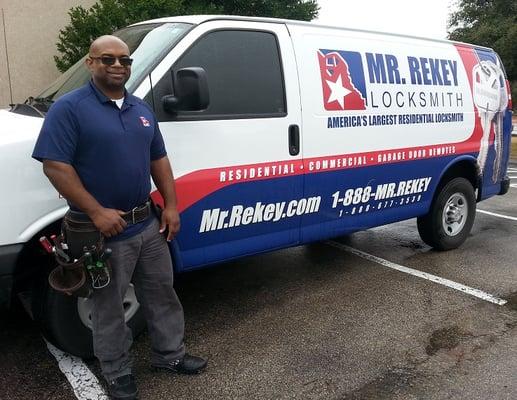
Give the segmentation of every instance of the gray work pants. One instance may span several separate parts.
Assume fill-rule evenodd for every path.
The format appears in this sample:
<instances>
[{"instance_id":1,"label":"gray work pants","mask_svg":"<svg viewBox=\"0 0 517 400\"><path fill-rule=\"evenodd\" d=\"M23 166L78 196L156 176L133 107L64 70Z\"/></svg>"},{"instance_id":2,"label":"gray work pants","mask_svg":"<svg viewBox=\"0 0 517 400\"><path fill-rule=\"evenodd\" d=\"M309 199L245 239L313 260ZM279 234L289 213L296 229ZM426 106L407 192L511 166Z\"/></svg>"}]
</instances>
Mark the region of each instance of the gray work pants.
<instances>
[{"instance_id":1,"label":"gray work pants","mask_svg":"<svg viewBox=\"0 0 517 400\"><path fill-rule=\"evenodd\" d=\"M163 235L159 233L159 221L153 217L153 221L140 233L125 240L110 242L106 245L114 251L110 259L112 268L112 281L106 288L95 290L92 296L93 306L92 315L94 354L99 359L103 375L108 381L130 373L132 364L129 352L132 342L131 330L125 325L123 299L131 280L134 284L138 300L144 312L152 347L151 363L160 365L182 357L185 353L183 341L184 333L184 319L182 307L173 287L173 275L172 262L167 243Z\"/></svg>"}]
</instances>

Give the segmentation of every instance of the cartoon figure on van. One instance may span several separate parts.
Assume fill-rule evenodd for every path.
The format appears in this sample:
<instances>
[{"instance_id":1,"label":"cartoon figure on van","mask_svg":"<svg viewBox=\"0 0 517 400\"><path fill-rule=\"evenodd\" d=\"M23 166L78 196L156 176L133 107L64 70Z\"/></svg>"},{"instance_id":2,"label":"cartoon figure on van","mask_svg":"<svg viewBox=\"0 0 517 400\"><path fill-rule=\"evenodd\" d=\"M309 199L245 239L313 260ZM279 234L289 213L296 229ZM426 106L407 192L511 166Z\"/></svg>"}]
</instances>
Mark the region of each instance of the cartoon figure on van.
<instances>
[{"instance_id":1,"label":"cartoon figure on van","mask_svg":"<svg viewBox=\"0 0 517 400\"><path fill-rule=\"evenodd\" d=\"M508 97L503 72L500 66L489 60L485 60L476 65L472 71L474 84L473 93L474 102L478 110L483 133L480 142L480 146L479 153L477 158L481 174L483 174L489 149L489 143L490 135L493 129L494 135L494 144L495 156L494 160L493 173L491 178L493 183L496 182L500 174L502 154L503 122L504 112L508 103Z\"/></svg>"}]
</instances>

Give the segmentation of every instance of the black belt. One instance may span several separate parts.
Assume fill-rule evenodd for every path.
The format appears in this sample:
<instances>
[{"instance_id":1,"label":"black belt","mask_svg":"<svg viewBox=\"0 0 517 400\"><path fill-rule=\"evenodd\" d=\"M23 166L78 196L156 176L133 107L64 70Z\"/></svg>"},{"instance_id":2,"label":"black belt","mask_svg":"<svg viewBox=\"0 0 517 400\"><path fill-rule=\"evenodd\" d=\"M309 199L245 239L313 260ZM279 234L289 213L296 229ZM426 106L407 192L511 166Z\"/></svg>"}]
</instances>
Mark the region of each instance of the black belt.
<instances>
[{"instance_id":1,"label":"black belt","mask_svg":"<svg viewBox=\"0 0 517 400\"><path fill-rule=\"evenodd\" d=\"M121 215L121 216L128 225L136 224L145 221L152 213L152 202L149 200L135 207L131 210ZM96 228L91 220L86 213L69 210L65 216L66 223L72 228L80 230L96 230Z\"/></svg>"},{"instance_id":2,"label":"black belt","mask_svg":"<svg viewBox=\"0 0 517 400\"><path fill-rule=\"evenodd\" d=\"M122 215L122 218L129 224L136 224L145 221L151 214L151 201L149 200L144 203L134 208L128 212Z\"/></svg>"}]
</instances>

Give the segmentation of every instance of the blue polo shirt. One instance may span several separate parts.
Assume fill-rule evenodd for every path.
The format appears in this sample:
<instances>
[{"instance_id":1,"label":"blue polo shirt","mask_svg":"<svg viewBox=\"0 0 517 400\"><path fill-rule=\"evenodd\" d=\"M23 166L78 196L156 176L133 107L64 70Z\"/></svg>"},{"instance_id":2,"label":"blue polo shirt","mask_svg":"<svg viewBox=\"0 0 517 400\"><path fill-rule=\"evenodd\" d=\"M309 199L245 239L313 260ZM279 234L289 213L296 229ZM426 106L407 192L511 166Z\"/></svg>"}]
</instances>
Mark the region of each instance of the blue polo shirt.
<instances>
[{"instance_id":1,"label":"blue polo shirt","mask_svg":"<svg viewBox=\"0 0 517 400\"><path fill-rule=\"evenodd\" d=\"M104 207L128 211L146 201L149 196L151 188L150 175L150 162L166 156L165 145L154 114L148 105L140 99L126 92L123 104L120 109L112 100L108 98L91 82L61 97L49 108L33 152L32 157L40 161L45 159L63 162L73 166L87 191ZM125 231L112 239L118 240L129 237L142 231L150 220L143 223L128 226ZM69 202L71 209L80 210Z\"/></svg>"}]
</instances>

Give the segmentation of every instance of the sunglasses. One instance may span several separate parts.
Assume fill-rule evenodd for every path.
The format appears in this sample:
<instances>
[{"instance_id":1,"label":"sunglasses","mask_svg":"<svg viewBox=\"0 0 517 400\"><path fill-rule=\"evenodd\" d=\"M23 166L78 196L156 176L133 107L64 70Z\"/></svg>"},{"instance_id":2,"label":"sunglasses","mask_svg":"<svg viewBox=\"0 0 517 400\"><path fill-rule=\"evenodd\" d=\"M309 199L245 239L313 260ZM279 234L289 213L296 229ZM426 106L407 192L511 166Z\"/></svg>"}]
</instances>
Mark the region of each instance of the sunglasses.
<instances>
[{"instance_id":1,"label":"sunglasses","mask_svg":"<svg viewBox=\"0 0 517 400\"><path fill-rule=\"evenodd\" d=\"M103 65L111 66L115 64L116 60L118 60L120 64L121 65L125 67L131 66L133 61L133 59L126 56L119 57L109 56L104 56L96 57L90 56L91 59L96 60L100 60Z\"/></svg>"}]
</instances>

